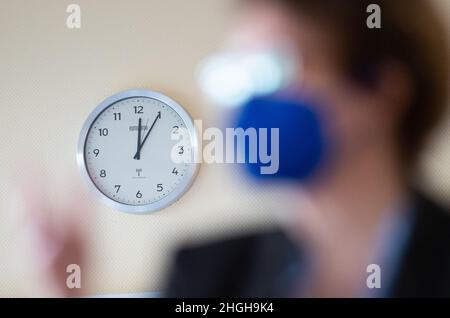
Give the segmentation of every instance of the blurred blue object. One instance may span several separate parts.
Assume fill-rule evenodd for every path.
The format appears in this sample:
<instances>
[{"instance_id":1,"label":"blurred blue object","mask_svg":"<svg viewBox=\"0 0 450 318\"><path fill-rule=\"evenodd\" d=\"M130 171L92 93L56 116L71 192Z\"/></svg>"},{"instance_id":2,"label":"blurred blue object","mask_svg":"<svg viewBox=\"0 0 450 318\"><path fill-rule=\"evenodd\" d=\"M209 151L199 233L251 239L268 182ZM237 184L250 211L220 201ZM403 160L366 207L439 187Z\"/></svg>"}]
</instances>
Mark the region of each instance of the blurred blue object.
<instances>
[{"instance_id":1,"label":"blurred blue object","mask_svg":"<svg viewBox=\"0 0 450 318\"><path fill-rule=\"evenodd\" d=\"M329 150L330 141L326 138L323 119L317 107L311 102L297 96L286 96L273 95L262 97L256 97L241 106L234 127L246 129L253 127L257 129L268 128L268 150L272 149L270 134L270 128L279 128L279 171L274 174L260 174L260 168L263 164L259 155L257 163L249 163L249 153L250 149L248 141L243 145L244 149L236 149L244 152L246 160L244 166L247 172L258 179L273 180L285 180L303 182L314 176L319 170ZM258 155L260 145L258 142Z\"/></svg>"}]
</instances>

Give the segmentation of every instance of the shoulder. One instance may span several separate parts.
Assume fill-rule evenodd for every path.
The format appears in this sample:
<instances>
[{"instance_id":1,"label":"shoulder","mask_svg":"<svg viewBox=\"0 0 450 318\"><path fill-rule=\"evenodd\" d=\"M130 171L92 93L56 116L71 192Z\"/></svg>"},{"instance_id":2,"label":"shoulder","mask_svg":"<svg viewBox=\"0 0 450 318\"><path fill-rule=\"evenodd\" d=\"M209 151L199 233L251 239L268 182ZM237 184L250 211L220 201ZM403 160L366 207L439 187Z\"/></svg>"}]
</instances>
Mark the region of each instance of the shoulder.
<instances>
[{"instance_id":1,"label":"shoulder","mask_svg":"<svg viewBox=\"0 0 450 318\"><path fill-rule=\"evenodd\" d=\"M417 234L430 238L434 237L438 237L439 239L450 240L450 212L448 208L420 193L416 193L414 197L414 204L416 221L415 219L416 226L415 227L418 232Z\"/></svg>"},{"instance_id":2,"label":"shoulder","mask_svg":"<svg viewBox=\"0 0 450 318\"><path fill-rule=\"evenodd\" d=\"M261 248L270 249L281 244L287 239L285 235L280 229L275 229L258 232L248 233L244 235L236 235L200 244L192 244L185 246L178 251L177 258L180 259L187 259L191 261L202 260L206 256L217 256L221 259L226 258L229 260L235 258L242 259L243 254L247 254L252 251L256 251ZM216 259L212 259L213 262Z\"/></svg>"},{"instance_id":3,"label":"shoulder","mask_svg":"<svg viewBox=\"0 0 450 318\"><path fill-rule=\"evenodd\" d=\"M255 233L232 237L207 243L184 246L176 253L171 272L167 293L171 297L200 297L240 295L253 294L249 289L256 288L254 279L261 273L265 273L270 276L275 274L291 252L293 247L285 234L279 228ZM275 262L267 262L268 258Z\"/></svg>"},{"instance_id":4,"label":"shoulder","mask_svg":"<svg viewBox=\"0 0 450 318\"><path fill-rule=\"evenodd\" d=\"M437 203L420 193L416 193L414 197L414 224L408 246L403 257L403 259L393 292L395 296L402 297L450 297L450 213L447 208Z\"/></svg>"}]
</instances>

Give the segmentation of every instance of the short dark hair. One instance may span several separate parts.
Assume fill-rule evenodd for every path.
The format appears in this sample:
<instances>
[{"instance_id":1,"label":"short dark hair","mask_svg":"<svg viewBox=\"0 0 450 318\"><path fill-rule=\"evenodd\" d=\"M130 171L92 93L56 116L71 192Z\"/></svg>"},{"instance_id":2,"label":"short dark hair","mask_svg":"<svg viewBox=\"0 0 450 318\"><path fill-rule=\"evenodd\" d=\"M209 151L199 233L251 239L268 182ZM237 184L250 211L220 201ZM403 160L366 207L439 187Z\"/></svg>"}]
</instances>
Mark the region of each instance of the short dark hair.
<instances>
[{"instance_id":1,"label":"short dark hair","mask_svg":"<svg viewBox=\"0 0 450 318\"><path fill-rule=\"evenodd\" d=\"M328 28L331 34L337 38L341 47L346 51L343 52L345 72L361 84L366 79L368 67L376 67L388 61L400 62L410 73L414 84L414 95L411 103L402 117L399 125L398 136L399 149L405 164L413 164L418 157L428 136L446 111L448 101L449 71L448 59L449 55L446 31L429 0L271 0L276 4L288 9L291 14L309 18ZM369 4L378 4L381 9L381 29L368 29L366 22L369 15L366 11Z\"/></svg>"}]
</instances>

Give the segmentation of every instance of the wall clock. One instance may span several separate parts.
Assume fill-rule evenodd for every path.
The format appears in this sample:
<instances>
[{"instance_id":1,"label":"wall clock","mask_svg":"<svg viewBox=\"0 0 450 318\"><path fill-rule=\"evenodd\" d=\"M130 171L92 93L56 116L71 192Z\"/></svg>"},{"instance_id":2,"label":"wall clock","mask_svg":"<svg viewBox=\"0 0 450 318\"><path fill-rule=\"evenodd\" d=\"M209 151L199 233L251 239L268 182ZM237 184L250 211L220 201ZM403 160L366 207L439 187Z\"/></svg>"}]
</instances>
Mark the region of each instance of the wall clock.
<instances>
[{"instance_id":1,"label":"wall clock","mask_svg":"<svg viewBox=\"0 0 450 318\"><path fill-rule=\"evenodd\" d=\"M138 89L124 91L108 98L95 108L86 121L81 131L78 144L77 159L79 167L89 186L99 199L119 211L138 214L156 211L168 206L180 198L188 189L195 178L198 168L198 143L196 131L190 116L180 105L165 95L147 90Z\"/></svg>"}]
</instances>

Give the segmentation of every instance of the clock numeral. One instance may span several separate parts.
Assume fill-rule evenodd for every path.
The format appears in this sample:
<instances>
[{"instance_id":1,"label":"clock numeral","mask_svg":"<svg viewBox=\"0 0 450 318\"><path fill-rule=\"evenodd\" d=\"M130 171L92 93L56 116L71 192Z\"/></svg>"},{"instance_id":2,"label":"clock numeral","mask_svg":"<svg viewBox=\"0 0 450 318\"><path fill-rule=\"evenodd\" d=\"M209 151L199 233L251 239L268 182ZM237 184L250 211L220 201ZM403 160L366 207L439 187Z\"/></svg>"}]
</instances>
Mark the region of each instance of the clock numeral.
<instances>
[{"instance_id":1,"label":"clock numeral","mask_svg":"<svg viewBox=\"0 0 450 318\"><path fill-rule=\"evenodd\" d=\"M100 151L98 150L100 149L94 149L93 152L96 158L97 157L98 157Z\"/></svg>"},{"instance_id":2,"label":"clock numeral","mask_svg":"<svg viewBox=\"0 0 450 318\"><path fill-rule=\"evenodd\" d=\"M182 155L184 152L184 146L178 146L179 150L178 154Z\"/></svg>"},{"instance_id":3,"label":"clock numeral","mask_svg":"<svg viewBox=\"0 0 450 318\"><path fill-rule=\"evenodd\" d=\"M100 177L104 178L105 176L106 178L106 171L105 170L101 170L100 173Z\"/></svg>"},{"instance_id":4,"label":"clock numeral","mask_svg":"<svg viewBox=\"0 0 450 318\"><path fill-rule=\"evenodd\" d=\"M133 106L134 110L134 113L137 114L143 114L143 106Z\"/></svg>"},{"instance_id":5,"label":"clock numeral","mask_svg":"<svg viewBox=\"0 0 450 318\"><path fill-rule=\"evenodd\" d=\"M140 198L138 199L142 198L142 194L139 190L136 194L136 198Z\"/></svg>"},{"instance_id":6,"label":"clock numeral","mask_svg":"<svg viewBox=\"0 0 450 318\"><path fill-rule=\"evenodd\" d=\"M163 190L163 185L161 184L157 184L157 192L162 192Z\"/></svg>"},{"instance_id":7,"label":"clock numeral","mask_svg":"<svg viewBox=\"0 0 450 318\"><path fill-rule=\"evenodd\" d=\"M115 120L121 120L121 113L120 112L118 113L113 113L114 119Z\"/></svg>"},{"instance_id":8,"label":"clock numeral","mask_svg":"<svg viewBox=\"0 0 450 318\"><path fill-rule=\"evenodd\" d=\"M121 187L121 185L116 185L114 186L116 190L116 193L118 193Z\"/></svg>"},{"instance_id":9,"label":"clock numeral","mask_svg":"<svg viewBox=\"0 0 450 318\"><path fill-rule=\"evenodd\" d=\"M107 128L102 128L104 129L99 129L99 132L100 136L107 136L109 132Z\"/></svg>"},{"instance_id":10,"label":"clock numeral","mask_svg":"<svg viewBox=\"0 0 450 318\"><path fill-rule=\"evenodd\" d=\"M179 126L173 126L172 134L179 134L178 129L179 131Z\"/></svg>"},{"instance_id":11,"label":"clock numeral","mask_svg":"<svg viewBox=\"0 0 450 318\"><path fill-rule=\"evenodd\" d=\"M172 173L173 174L178 175L178 172L176 168L173 168Z\"/></svg>"}]
</instances>

